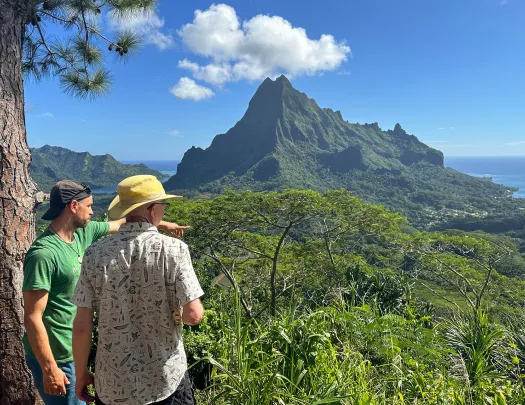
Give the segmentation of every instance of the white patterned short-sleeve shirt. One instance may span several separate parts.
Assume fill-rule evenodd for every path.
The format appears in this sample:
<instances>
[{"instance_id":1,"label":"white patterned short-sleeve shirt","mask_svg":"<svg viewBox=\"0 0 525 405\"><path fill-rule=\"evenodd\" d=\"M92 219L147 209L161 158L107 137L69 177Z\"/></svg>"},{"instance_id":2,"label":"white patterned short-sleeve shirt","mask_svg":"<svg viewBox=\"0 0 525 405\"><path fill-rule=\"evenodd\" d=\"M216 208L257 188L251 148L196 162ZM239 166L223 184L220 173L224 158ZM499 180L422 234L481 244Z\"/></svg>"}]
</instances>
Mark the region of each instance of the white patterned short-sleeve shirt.
<instances>
[{"instance_id":1,"label":"white patterned short-sleeve shirt","mask_svg":"<svg viewBox=\"0 0 525 405\"><path fill-rule=\"evenodd\" d=\"M100 399L106 404L143 405L162 400L170 396L177 388L187 368L187 362L182 340L181 327L175 324L172 311L202 296L203 292L192 266L188 246L181 241L158 233L157 228L149 223L123 223L118 233L95 243L86 252L83 259L82 270L72 301L78 307L94 308L98 315L98 344L96 360L95 388Z\"/></svg>"}]
</instances>

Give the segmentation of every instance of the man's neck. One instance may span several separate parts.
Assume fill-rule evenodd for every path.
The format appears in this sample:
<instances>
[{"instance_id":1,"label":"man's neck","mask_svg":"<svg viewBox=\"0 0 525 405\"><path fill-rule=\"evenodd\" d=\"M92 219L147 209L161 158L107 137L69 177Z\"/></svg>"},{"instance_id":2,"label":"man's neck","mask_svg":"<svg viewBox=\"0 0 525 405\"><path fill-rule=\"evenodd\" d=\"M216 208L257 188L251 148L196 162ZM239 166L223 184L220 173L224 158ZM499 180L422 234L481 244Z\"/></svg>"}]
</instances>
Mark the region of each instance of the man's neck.
<instances>
[{"instance_id":1,"label":"man's neck","mask_svg":"<svg viewBox=\"0 0 525 405\"><path fill-rule=\"evenodd\" d=\"M141 222L152 223L151 218L148 218L144 216L127 216L126 219L126 223L137 223Z\"/></svg>"},{"instance_id":2,"label":"man's neck","mask_svg":"<svg viewBox=\"0 0 525 405\"><path fill-rule=\"evenodd\" d=\"M74 234L78 227L74 225L72 220L69 218L62 218L60 217L55 219L50 223L50 227L51 231L58 235L64 241L69 243L73 242L74 238Z\"/></svg>"}]
</instances>

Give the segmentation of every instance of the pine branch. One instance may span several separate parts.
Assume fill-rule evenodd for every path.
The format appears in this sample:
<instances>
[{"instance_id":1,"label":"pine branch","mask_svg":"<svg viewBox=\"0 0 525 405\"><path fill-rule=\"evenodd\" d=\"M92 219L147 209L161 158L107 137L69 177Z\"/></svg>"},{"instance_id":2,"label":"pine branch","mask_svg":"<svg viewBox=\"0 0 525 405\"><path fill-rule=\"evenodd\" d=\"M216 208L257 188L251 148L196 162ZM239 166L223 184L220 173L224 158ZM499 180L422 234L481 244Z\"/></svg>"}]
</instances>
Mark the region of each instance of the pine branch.
<instances>
[{"instance_id":1,"label":"pine branch","mask_svg":"<svg viewBox=\"0 0 525 405\"><path fill-rule=\"evenodd\" d=\"M116 48L118 48L118 44L109 39L105 36L99 32L99 31L92 27L90 27L90 31L94 34L98 36L104 40L108 43Z\"/></svg>"},{"instance_id":2,"label":"pine branch","mask_svg":"<svg viewBox=\"0 0 525 405\"><path fill-rule=\"evenodd\" d=\"M40 36L41 40L41 44L44 45L44 46L50 55L56 55L56 53L51 50L47 44L39 22L36 19L36 27Z\"/></svg>"},{"instance_id":3,"label":"pine branch","mask_svg":"<svg viewBox=\"0 0 525 405\"><path fill-rule=\"evenodd\" d=\"M68 20L65 19L55 15L42 9L39 9L38 12L43 14L60 22L67 25L73 25L77 26L80 31L81 27L78 22L74 19Z\"/></svg>"},{"instance_id":4,"label":"pine branch","mask_svg":"<svg viewBox=\"0 0 525 405\"><path fill-rule=\"evenodd\" d=\"M89 46L89 32L87 24L85 17L85 12L86 11L82 10L82 19L85 31L85 46L83 54L83 59L85 72L86 76L86 80L89 81L89 77L87 65L87 55L86 57L87 50Z\"/></svg>"}]
</instances>

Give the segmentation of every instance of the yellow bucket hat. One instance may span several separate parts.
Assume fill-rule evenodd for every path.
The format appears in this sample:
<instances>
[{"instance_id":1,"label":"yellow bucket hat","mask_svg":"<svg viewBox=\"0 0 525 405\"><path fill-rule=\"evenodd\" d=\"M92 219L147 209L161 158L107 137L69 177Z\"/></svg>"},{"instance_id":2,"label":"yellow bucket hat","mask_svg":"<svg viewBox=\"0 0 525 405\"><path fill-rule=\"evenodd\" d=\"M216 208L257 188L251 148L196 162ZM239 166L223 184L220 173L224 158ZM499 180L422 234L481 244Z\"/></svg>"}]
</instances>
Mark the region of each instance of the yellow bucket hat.
<instances>
[{"instance_id":1,"label":"yellow bucket hat","mask_svg":"<svg viewBox=\"0 0 525 405\"><path fill-rule=\"evenodd\" d=\"M129 177L123 180L118 184L117 189L118 194L111 203L108 209L108 216L110 220L116 220L124 217L136 208L149 203L170 199L182 198L181 196L166 194L161 182L154 176L150 175L139 175Z\"/></svg>"}]
</instances>

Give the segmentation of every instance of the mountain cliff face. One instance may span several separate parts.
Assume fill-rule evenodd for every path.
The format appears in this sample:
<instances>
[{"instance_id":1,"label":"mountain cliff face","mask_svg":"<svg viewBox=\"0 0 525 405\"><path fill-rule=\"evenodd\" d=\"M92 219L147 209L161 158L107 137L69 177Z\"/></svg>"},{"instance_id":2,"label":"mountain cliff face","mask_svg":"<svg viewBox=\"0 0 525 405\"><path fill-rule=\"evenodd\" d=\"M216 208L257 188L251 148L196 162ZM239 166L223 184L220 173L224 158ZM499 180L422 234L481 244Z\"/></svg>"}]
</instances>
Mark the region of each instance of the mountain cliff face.
<instances>
[{"instance_id":1,"label":"mountain cliff face","mask_svg":"<svg viewBox=\"0 0 525 405\"><path fill-rule=\"evenodd\" d=\"M60 180L70 179L87 183L93 189L108 187L114 187L122 180L127 177L140 174L151 174L160 179L166 178L167 176L142 164L134 165L122 164L108 154L104 155L92 155L88 152L75 152L65 148L46 145L40 148L31 148L32 161L30 167L31 175L42 191L49 192L53 185Z\"/></svg>"},{"instance_id":2,"label":"mountain cliff face","mask_svg":"<svg viewBox=\"0 0 525 405\"><path fill-rule=\"evenodd\" d=\"M178 189L197 188L225 177L241 177L256 182L266 182L271 180L282 187L301 186L295 180L290 184L290 171L297 171L298 165L315 177L315 171L325 170L335 173L346 173L351 170L400 170L419 162L426 162L443 168L443 154L419 141L414 135L408 135L398 123L394 130L382 131L377 124L353 124L346 122L338 111L320 108L314 100L294 89L286 77L282 76L274 81L267 79L262 83L253 97L243 118L225 134L217 135L206 150L193 147L187 151L178 167L177 174L166 183L167 189Z\"/></svg>"},{"instance_id":3,"label":"mountain cliff face","mask_svg":"<svg viewBox=\"0 0 525 405\"><path fill-rule=\"evenodd\" d=\"M262 191L291 188L319 190L346 188L367 201L382 204L405 215L414 223L430 224L447 216L483 216L500 210L503 205L514 208L518 203L512 197L513 189L493 183L489 180L470 176L445 167L443 153L419 141L416 136L407 134L398 123L393 130L384 131L375 123L361 125L345 121L339 111L319 107L313 99L294 89L286 77L282 76L274 81L266 78L253 97L245 114L227 133L216 136L207 149L193 147L186 152L178 167L177 173L165 183L165 189L180 192L219 193L226 189Z\"/></svg>"}]
</instances>

